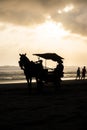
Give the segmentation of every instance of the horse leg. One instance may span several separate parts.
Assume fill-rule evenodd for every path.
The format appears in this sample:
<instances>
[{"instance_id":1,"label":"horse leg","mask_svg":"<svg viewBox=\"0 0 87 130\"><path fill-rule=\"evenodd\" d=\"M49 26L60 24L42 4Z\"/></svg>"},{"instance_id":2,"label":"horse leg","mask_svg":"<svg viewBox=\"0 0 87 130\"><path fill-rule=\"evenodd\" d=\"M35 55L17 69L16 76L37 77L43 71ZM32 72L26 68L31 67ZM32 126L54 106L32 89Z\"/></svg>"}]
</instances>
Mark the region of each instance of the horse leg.
<instances>
[{"instance_id":1,"label":"horse leg","mask_svg":"<svg viewBox=\"0 0 87 130\"><path fill-rule=\"evenodd\" d=\"M26 76L27 84L29 88L29 78Z\"/></svg>"},{"instance_id":2,"label":"horse leg","mask_svg":"<svg viewBox=\"0 0 87 130\"><path fill-rule=\"evenodd\" d=\"M32 78L31 76L29 80L30 80L29 84L31 88Z\"/></svg>"},{"instance_id":3,"label":"horse leg","mask_svg":"<svg viewBox=\"0 0 87 130\"><path fill-rule=\"evenodd\" d=\"M29 91L31 91L31 84L32 78L26 77L27 82Z\"/></svg>"},{"instance_id":4,"label":"horse leg","mask_svg":"<svg viewBox=\"0 0 87 130\"><path fill-rule=\"evenodd\" d=\"M35 77L37 86L38 89L38 85L39 81L37 77Z\"/></svg>"}]
</instances>

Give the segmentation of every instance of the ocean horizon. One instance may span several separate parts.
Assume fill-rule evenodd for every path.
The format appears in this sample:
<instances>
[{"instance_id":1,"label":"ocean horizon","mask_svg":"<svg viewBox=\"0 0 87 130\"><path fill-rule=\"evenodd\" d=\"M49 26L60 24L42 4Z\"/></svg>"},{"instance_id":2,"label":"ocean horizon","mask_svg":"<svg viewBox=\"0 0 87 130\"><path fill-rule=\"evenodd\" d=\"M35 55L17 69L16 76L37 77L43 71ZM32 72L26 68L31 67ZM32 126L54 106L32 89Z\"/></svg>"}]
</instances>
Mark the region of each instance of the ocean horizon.
<instances>
[{"instance_id":1,"label":"ocean horizon","mask_svg":"<svg viewBox=\"0 0 87 130\"><path fill-rule=\"evenodd\" d=\"M0 84L5 83L23 83L21 82L26 83L25 75L24 74L23 70L21 70L19 66L0 66ZM62 80L75 80L76 78L76 72L78 67L76 66L64 66L64 78L63 76ZM33 82L35 82L35 79L33 79ZM87 74L86 77L87 79Z\"/></svg>"}]
</instances>

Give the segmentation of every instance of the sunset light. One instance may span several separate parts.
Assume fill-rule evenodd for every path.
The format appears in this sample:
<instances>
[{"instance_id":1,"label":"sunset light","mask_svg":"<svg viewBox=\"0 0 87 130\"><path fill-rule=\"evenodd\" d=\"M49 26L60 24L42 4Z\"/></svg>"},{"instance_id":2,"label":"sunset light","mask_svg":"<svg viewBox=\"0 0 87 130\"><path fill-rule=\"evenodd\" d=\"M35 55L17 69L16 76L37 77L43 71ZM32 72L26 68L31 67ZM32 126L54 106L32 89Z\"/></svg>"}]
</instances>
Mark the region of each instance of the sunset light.
<instances>
[{"instance_id":1,"label":"sunset light","mask_svg":"<svg viewBox=\"0 0 87 130\"><path fill-rule=\"evenodd\" d=\"M87 7L86 9L87 1L85 0L76 2L78 1L69 0L71 1L49 0L51 1L33 0L32 1L22 0L20 3L20 0L15 1L11 0L10 2L5 0L1 1L3 2L0 1L0 6L1 10L0 17L0 61L1 59L0 65L18 65L19 53L26 53L30 60L36 60L36 58L31 54L36 53L54 52L64 57L64 65L80 65L87 64L87 34L87 24L86 20L87 16Z\"/></svg>"},{"instance_id":2,"label":"sunset light","mask_svg":"<svg viewBox=\"0 0 87 130\"><path fill-rule=\"evenodd\" d=\"M36 31L38 35L39 33L39 36L54 37L58 37L59 39L63 37L63 36L67 36L69 32L64 30L64 29L61 23L57 23L52 21L46 21L46 22L36 27L35 31Z\"/></svg>"}]
</instances>

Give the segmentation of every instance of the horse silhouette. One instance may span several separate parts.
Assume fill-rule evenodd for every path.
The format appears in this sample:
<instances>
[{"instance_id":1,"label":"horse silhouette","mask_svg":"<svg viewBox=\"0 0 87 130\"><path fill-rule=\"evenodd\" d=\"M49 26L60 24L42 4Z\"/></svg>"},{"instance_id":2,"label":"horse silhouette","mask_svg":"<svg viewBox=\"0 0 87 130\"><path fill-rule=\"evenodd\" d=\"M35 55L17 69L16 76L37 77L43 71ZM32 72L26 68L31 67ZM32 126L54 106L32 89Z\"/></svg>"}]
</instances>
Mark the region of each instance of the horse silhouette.
<instances>
[{"instance_id":1,"label":"horse silhouette","mask_svg":"<svg viewBox=\"0 0 87 130\"><path fill-rule=\"evenodd\" d=\"M44 71L43 67L41 63L36 63L32 61L31 61L27 58L26 54L20 54L19 53L20 57L19 65L24 72L27 82L28 86L31 87L32 80L33 76L36 80L38 86L39 83L43 83L42 82L44 75Z\"/></svg>"}]
</instances>

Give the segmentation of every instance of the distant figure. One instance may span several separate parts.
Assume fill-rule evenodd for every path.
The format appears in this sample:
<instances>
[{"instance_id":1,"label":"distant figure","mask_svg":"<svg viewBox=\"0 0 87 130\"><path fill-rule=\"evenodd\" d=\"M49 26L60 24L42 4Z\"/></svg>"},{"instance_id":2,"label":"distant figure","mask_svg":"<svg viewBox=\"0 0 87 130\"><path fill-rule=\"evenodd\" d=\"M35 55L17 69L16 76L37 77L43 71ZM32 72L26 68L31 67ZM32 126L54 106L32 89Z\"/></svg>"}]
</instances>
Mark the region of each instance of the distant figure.
<instances>
[{"instance_id":1,"label":"distant figure","mask_svg":"<svg viewBox=\"0 0 87 130\"><path fill-rule=\"evenodd\" d=\"M82 75L81 79L85 79L86 73L86 67L84 66L82 70Z\"/></svg>"},{"instance_id":2,"label":"distant figure","mask_svg":"<svg viewBox=\"0 0 87 130\"><path fill-rule=\"evenodd\" d=\"M79 78L80 80L80 67L78 67L77 72L76 79Z\"/></svg>"}]
</instances>

